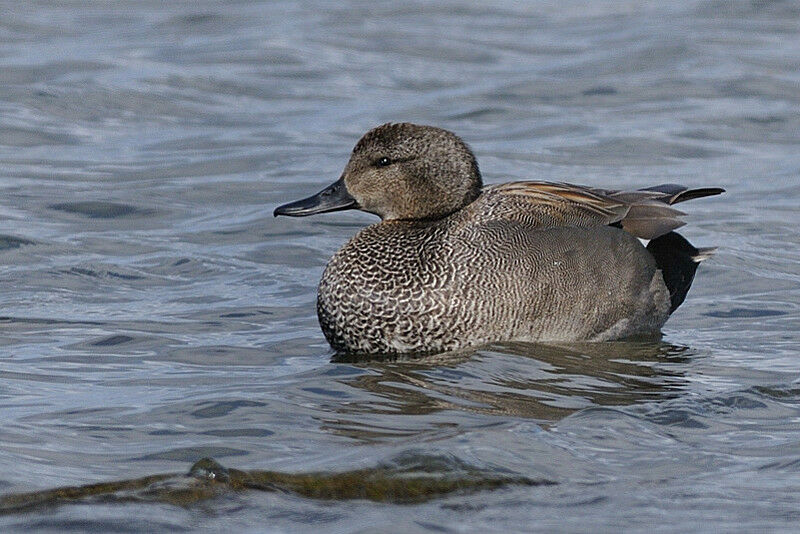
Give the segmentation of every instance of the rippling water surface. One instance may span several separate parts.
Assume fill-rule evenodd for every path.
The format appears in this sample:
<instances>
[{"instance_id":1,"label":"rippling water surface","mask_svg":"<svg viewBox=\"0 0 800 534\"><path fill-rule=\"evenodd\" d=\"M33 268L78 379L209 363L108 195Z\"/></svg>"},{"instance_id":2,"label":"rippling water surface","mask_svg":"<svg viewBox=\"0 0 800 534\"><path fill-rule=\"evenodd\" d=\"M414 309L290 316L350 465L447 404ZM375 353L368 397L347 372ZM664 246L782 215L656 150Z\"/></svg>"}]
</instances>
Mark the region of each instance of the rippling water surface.
<instances>
[{"instance_id":1,"label":"rippling water surface","mask_svg":"<svg viewBox=\"0 0 800 534\"><path fill-rule=\"evenodd\" d=\"M800 9L796 2L569 2L551 3L415 2L394 3L164 2L4 3L0 29L0 495L183 470L204 455L239 469L334 472L371 467L403 458L550 480L554 485L506 488L409 505L322 501L281 493L240 492L192 506L90 502L0 516L1 529L84 530L235 529L239 531L566 531L608 529L662 531L786 529L800 522L800 73ZM337 178L355 141L367 129L388 120L407 120L452 128L474 146L487 183L532 177L620 188L670 182L727 188L727 195L693 202L684 234L697 246L720 246L716 257L702 266L687 301L666 325L663 341L550 347L512 344L412 361L334 361L316 322L314 303L317 281L329 256L372 217L355 212L303 219L272 219L275 205L313 193Z\"/></svg>"}]
</instances>

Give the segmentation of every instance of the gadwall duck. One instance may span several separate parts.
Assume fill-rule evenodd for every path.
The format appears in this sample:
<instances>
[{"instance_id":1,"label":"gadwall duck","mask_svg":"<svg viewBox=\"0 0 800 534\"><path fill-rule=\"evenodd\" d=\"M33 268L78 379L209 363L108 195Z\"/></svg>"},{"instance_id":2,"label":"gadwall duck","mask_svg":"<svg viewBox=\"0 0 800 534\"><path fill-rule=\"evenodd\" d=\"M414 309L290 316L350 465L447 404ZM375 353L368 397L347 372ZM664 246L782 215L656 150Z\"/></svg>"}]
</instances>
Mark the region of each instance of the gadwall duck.
<instances>
[{"instance_id":1,"label":"gadwall duck","mask_svg":"<svg viewBox=\"0 0 800 534\"><path fill-rule=\"evenodd\" d=\"M335 351L388 354L441 352L497 341L561 342L610 340L636 335L657 333L686 295L698 266L714 249L697 249L673 230L684 224L671 204L724 192L719 188L688 189L671 183L634 191L615 191L562 183L521 181L483 187L475 156L463 140L441 128L404 123L388 123L370 130L358 141L340 179L314 196L278 207L274 215L299 216L356 208L379 216L381 221L360 231L332 257L326 268L318 289L317 312L324 335ZM650 240L646 248L638 238Z\"/></svg>"}]
</instances>

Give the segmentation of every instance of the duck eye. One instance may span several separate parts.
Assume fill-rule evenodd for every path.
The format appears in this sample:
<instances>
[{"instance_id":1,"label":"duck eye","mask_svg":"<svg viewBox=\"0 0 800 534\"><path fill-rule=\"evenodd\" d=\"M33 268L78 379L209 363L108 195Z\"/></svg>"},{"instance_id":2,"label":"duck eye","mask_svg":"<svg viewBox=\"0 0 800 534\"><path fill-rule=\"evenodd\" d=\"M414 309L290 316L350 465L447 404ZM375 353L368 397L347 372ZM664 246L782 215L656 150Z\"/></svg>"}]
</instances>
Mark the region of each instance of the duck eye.
<instances>
[{"instance_id":1,"label":"duck eye","mask_svg":"<svg viewBox=\"0 0 800 534\"><path fill-rule=\"evenodd\" d=\"M379 167L385 167L390 165L391 164L391 160L387 157L381 157L381 158L377 160L376 165Z\"/></svg>"}]
</instances>

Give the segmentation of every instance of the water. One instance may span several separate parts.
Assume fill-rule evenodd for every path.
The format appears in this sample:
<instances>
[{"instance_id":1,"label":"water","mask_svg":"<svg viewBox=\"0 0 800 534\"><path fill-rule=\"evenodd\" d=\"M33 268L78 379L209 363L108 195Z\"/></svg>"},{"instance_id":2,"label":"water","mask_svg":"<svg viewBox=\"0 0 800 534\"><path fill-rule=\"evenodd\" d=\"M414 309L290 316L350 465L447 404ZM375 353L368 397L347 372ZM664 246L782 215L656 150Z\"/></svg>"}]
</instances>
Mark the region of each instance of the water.
<instances>
[{"instance_id":1,"label":"water","mask_svg":"<svg viewBox=\"0 0 800 534\"><path fill-rule=\"evenodd\" d=\"M554 481L551 486L511 487L410 505L318 501L283 493L237 492L184 508L165 504L89 502L0 517L1 530L410 531L587 531L794 530L800 517L800 212L800 10L795 2L561 2L555 4L456 2L417 3L149 2L127 3L4 3L0 20L0 419L0 494L181 471L205 455L234 468L338 472L409 458ZM685 235L697 246L720 246L717 256L703 265L686 302L666 325L662 343L619 343L558 347L499 345L464 354L416 361L333 361L313 311L317 280L328 257L372 217L348 212L303 219L272 219L275 205L311 194L337 178L357 138L369 128L390 119L435 124L458 132L475 148L487 183L533 178L624 188L670 182L727 188L727 195L691 202Z\"/></svg>"}]
</instances>

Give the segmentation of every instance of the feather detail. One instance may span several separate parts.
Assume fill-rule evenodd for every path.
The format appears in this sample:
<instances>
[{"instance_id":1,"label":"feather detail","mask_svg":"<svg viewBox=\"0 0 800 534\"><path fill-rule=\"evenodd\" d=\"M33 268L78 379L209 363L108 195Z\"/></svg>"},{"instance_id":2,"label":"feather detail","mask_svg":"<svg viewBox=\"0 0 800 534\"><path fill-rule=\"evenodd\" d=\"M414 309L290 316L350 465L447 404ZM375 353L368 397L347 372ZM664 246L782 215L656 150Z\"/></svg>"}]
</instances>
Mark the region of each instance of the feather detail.
<instances>
[{"instance_id":1,"label":"feather detail","mask_svg":"<svg viewBox=\"0 0 800 534\"><path fill-rule=\"evenodd\" d=\"M601 189L564 183L533 181L520 181L488 186L474 203L473 209L478 209L485 215L502 219L514 220L543 227L616 225L639 238L654 239L684 225L680 217L686 214L670 206L675 203L722 193L724 189L716 188L690 189L676 184L665 184L635 191L621 191Z\"/></svg>"}]
</instances>

